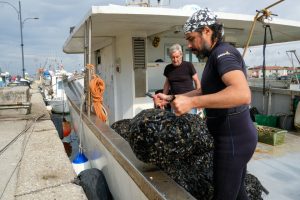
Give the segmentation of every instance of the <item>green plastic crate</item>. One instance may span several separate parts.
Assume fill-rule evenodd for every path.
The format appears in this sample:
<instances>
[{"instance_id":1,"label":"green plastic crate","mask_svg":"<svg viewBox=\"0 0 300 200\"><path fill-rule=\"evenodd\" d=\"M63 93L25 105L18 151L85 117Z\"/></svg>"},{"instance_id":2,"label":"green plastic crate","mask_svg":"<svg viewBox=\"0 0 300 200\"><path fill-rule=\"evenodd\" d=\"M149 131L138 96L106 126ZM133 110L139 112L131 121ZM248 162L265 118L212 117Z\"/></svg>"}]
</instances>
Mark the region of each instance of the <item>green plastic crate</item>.
<instances>
[{"instance_id":1,"label":"green plastic crate","mask_svg":"<svg viewBox=\"0 0 300 200\"><path fill-rule=\"evenodd\" d=\"M279 145L284 143L286 134L288 132L285 130L276 128L265 126L257 125L256 128L258 132L258 141L264 143L269 144L274 146Z\"/></svg>"},{"instance_id":2,"label":"green plastic crate","mask_svg":"<svg viewBox=\"0 0 300 200\"><path fill-rule=\"evenodd\" d=\"M276 127L277 126L277 122L279 117L278 116L274 116L268 115L257 114L256 116L255 114L255 122L259 125L274 127Z\"/></svg>"}]
</instances>

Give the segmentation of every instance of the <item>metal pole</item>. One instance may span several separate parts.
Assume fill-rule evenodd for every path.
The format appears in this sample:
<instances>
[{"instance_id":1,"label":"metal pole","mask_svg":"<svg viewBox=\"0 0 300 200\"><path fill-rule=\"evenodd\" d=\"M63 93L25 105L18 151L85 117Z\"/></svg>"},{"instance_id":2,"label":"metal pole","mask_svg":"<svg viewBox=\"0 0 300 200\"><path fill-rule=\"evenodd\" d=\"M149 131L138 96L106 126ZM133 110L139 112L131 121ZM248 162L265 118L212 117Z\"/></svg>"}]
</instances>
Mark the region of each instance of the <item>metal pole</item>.
<instances>
[{"instance_id":1,"label":"metal pole","mask_svg":"<svg viewBox=\"0 0 300 200\"><path fill-rule=\"evenodd\" d=\"M0 3L8 4L10 6L17 12L20 25L20 29L21 45L22 62L22 74L23 78L25 78L25 74L24 59L24 51L23 46L24 48L23 39L23 26L25 21L29 19L40 19L36 17L34 18L26 18L23 22L22 18L21 1L19 0L19 9L12 4L8 2L4 1L0 1Z\"/></svg>"},{"instance_id":2,"label":"metal pole","mask_svg":"<svg viewBox=\"0 0 300 200\"><path fill-rule=\"evenodd\" d=\"M249 46L252 36L254 31L255 25L256 24L259 13L258 12L254 18L250 31L246 44L244 48L243 55L242 55L244 59L247 50Z\"/></svg>"},{"instance_id":3,"label":"metal pole","mask_svg":"<svg viewBox=\"0 0 300 200\"><path fill-rule=\"evenodd\" d=\"M23 38L23 27L22 16L21 5L21 1L19 1L19 14L20 20L19 18L20 23L20 27L21 41L21 46L22 62L22 76L25 80L25 74L24 59L24 51L23 47L24 49Z\"/></svg>"},{"instance_id":4,"label":"metal pole","mask_svg":"<svg viewBox=\"0 0 300 200\"><path fill-rule=\"evenodd\" d=\"M268 9L284 1L285 0L280 0L272 4L265 8L266 9Z\"/></svg>"},{"instance_id":5,"label":"metal pole","mask_svg":"<svg viewBox=\"0 0 300 200\"><path fill-rule=\"evenodd\" d=\"M89 17L88 22L88 64L92 64L91 60L91 56L92 48L91 50L92 40L91 42L92 38L92 19L93 18ZM89 87L88 88L88 115L90 118L91 108L91 104L92 106L91 102L92 100L91 95L91 91ZM90 66L88 69L88 83L90 83L91 79L92 72L92 68Z\"/></svg>"}]
</instances>

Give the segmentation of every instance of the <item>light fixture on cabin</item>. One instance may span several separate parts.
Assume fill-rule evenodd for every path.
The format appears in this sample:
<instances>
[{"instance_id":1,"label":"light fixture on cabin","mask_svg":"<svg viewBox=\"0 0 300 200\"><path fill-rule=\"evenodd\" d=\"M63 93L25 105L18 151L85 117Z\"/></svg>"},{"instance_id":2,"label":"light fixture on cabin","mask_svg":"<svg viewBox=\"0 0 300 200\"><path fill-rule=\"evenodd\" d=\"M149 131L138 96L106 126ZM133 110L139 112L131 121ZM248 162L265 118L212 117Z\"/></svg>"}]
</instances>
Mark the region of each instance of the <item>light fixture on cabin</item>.
<instances>
[{"instance_id":1,"label":"light fixture on cabin","mask_svg":"<svg viewBox=\"0 0 300 200\"><path fill-rule=\"evenodd\" d=\"M155 36L152 42L152 44L156 49L159 45L160 41L160 37L156 36Z\"/></svg>"},{"instance_id":2,"label":"light fixture on cabin","mask_svg":"<svg viewBox=\"0 0 300 200\"><path fill-rule=\"evenodd\" d=\"M173 29L173 33L176 34L180 33L181 31L182 33L183 27L181 26L175 26L171 29Z\"/></svg>"}]
</instances>

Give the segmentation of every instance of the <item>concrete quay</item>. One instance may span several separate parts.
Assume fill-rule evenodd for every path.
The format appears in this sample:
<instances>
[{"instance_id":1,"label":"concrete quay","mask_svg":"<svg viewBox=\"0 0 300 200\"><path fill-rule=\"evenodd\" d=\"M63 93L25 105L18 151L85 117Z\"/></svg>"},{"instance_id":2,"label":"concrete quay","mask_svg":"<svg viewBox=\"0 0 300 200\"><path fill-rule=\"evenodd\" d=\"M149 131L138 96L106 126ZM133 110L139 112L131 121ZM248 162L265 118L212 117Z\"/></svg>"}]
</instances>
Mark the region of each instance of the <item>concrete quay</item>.
<instances>
[{"instance_id":1,"label":"concrete quay","mask_svg":"<svg viewBox=\"0 0 300 200\"><path fill-rule=\"evenodd\" d=\"M1 97L0 100L0 186L0 199L7 200L15 199L20 200L43 199L50 200L54 199L58 200L63 199L78 200L87 199L83 189L72 182L76 176L71 163L65 152L63 145L53 124L42 97L36 85L32 85L32 89L20 86L13 88L0 88ZM26 112L27 108L31 112Z\"/></svg>"}]
</instances>

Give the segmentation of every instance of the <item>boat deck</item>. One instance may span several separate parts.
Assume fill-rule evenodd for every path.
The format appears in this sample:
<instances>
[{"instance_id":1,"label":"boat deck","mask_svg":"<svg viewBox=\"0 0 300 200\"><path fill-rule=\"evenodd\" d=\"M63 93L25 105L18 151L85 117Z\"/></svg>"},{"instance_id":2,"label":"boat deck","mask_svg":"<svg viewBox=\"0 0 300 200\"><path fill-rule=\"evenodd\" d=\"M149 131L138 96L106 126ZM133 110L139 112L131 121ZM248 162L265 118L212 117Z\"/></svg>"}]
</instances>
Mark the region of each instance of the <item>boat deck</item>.
<instances>
[{"instance_id":1,"label":"boat deck","mask_svg":"<svg viewBox=\"0 0 300 200\"><path fill-rule=\"evenodd\" d=\"M268 145L269 144L258 143L255 153L252 159L248 164L248 171L257 177L265 188L269 191L268 195L264 196L264 199L277 200L296 200L300 199L300 137L300 133L294 132L290 132L286 134L286 135L284 144L276 146Z\"/></svg>"}]
</instances>

